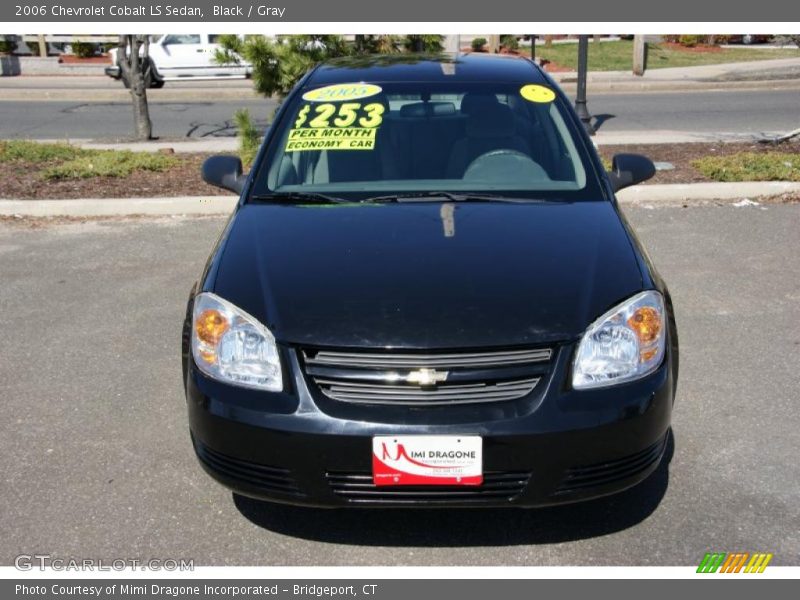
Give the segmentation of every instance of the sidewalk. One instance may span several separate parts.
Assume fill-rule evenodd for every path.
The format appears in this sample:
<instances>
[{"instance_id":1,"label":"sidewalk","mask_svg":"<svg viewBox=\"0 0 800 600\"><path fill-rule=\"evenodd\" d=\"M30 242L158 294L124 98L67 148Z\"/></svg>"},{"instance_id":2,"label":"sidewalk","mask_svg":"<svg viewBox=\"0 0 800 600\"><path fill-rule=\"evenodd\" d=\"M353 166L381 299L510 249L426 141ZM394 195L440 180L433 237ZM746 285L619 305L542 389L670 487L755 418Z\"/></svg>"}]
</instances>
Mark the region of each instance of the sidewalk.
<instances>
[{"instance_id":1,"label":"sidewalk","mask_svg":"<svg viewBox=\"0 0 800 600\"><path fill-rule=\"evenodd\" d=\"M238 199L234 196L204 196L200 197L44 200L0 200L0 216L56 217L61 216L86 217L121 216L217 215L231 213ZM787 193L800 194L800 183L770 182L738 182L730 183L660 184L633 186L618 193L620 204L649 207L701 204L716 200L731 203ZM750 206L748 202L741 206Z\"/></svg>"},{"instance_id":2,"label":"sidewalk","mask_svg":"<svg viewBox=\"0 0 800 600\"><path fill-rule=\"evenodd\" d=\"M647 70L642 76L634 76L631 71L595 71L587 73L587 92L594 93L629 91L670 91L678 93L688 91L735 89L800 89L800 57L734 63L654 69ZM550 74L566 91L570 92L577 82L577 72L571 71Z\"/></svg>"}]
</instances>

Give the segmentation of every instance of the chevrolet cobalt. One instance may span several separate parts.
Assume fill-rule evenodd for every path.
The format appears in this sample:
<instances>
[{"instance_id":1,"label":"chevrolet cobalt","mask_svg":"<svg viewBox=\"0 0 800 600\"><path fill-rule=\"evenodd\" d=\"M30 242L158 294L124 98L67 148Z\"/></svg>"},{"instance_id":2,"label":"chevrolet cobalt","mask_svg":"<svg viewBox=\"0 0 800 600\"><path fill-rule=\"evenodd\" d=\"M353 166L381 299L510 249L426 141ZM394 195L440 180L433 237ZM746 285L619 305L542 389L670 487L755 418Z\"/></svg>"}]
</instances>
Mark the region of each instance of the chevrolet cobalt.
<instances>
[{"instance_id":1,"label":"chevrolet cobalt","mask_svg":"<svg viewBox=\"0 0 800 600\"><path fill-rule=\"evenodd\" d=\"M565 95L547 75L527 59L473 54L454 57L364 57L335 60L312 69L285 99L248 174L235 156L215 156L202 166L205 181L239 194L239 201L189 298L183 332L183 370L192 443L200 462L210 475L239 494L275 501L324 507L369 506L540 506L587 499L620 491L645 479L657 468L667 446L678 368L677 334L669 292L620 210L614 192L652 177L654 165L641 155L618 154L607 173Z\"/></svg>"}]
</instances>

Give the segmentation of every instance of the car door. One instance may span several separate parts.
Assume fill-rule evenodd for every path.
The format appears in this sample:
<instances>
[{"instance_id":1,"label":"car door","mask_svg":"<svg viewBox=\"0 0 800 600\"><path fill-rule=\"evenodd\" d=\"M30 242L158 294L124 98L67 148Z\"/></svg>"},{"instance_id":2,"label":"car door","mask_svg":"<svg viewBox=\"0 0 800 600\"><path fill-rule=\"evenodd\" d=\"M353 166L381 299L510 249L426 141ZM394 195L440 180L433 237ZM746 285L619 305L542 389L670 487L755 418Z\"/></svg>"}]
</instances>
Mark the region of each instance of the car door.
<instances>
[{"instance_id":1,"label":"car door","mask_svg":"<svg viewBox=\"0 0 800 600\"><path fill-rule=\"evenodd\" d=\"M159 59L154 58L158 72L163 77L187 77L203 75L207 68L209 61L204 35L198 34L167 34L159 41L160 51Z\"/></svg>"}]
</instances>

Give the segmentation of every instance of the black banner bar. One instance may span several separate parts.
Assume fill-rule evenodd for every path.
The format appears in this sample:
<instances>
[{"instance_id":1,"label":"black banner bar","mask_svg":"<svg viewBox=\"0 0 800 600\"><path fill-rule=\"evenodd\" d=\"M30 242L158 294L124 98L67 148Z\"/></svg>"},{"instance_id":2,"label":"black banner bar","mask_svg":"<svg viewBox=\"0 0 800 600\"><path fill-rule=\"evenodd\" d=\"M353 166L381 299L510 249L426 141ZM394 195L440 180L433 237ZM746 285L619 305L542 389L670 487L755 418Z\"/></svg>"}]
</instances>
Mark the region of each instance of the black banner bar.
<instances>
[{"instance_id":1,"label":"black banner bar","mask_svg":"<svg viewBox=\"0 0 800 600\"><path fill-rule=\"evenodd\" d=\"M639 0L620 0L556 2L521 2L517 0L494 0L490 3L477 0L455 0L432 2L428 0L405 0L398 2L367 0L337 0L333 2L322 2L318 0L177 0L170 2L139 0L13 0L0 3L0 21L11 23L20 22L244 22L260 23L279 22L608 22L706 22L710 24L729 22L748 24L763 22L787 22L787 34L792 21L800 21L800 3L783 0L759 0L757 6L748 0L672 0L668 2L643 2Z\"/></svg>"}]
</instances>

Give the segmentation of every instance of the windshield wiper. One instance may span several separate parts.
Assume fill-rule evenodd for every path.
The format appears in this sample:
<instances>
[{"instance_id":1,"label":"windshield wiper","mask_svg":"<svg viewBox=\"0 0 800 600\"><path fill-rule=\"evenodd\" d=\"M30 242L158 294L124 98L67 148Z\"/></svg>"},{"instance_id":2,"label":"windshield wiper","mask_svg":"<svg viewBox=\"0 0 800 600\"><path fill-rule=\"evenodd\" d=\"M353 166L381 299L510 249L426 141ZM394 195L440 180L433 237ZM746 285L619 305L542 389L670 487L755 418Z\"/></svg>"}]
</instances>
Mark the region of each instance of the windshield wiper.
<instances>
[{"instance_id":1,"label":"windshield wiper","mask_svg":"<svg viewBox=\"0 0 800 600\"><path fill-rule=\"evenodd\" d=\"M265 202L269 203L292 202L314 204L330 204L351 203L351 201L341 198L318 193L306 192L277 192L269 194L253 195L248 200L256 202Z\"/></svg>"},{"instance_id":2,"label":"windshield wiper","mask_svg":"<svg viewBox=\"0 0 800 600\"><path fill-rule=\"evenodd\" d=\"M408 193L379 196L368 198L362 201L366 203L413 202L439 202L443 200L455 202L504 202L517 203L540 202L543 200L537 199L519 198L493 194L483 194L467 193L461 194L442 191Z\"/></svg>"}]
</instances>

